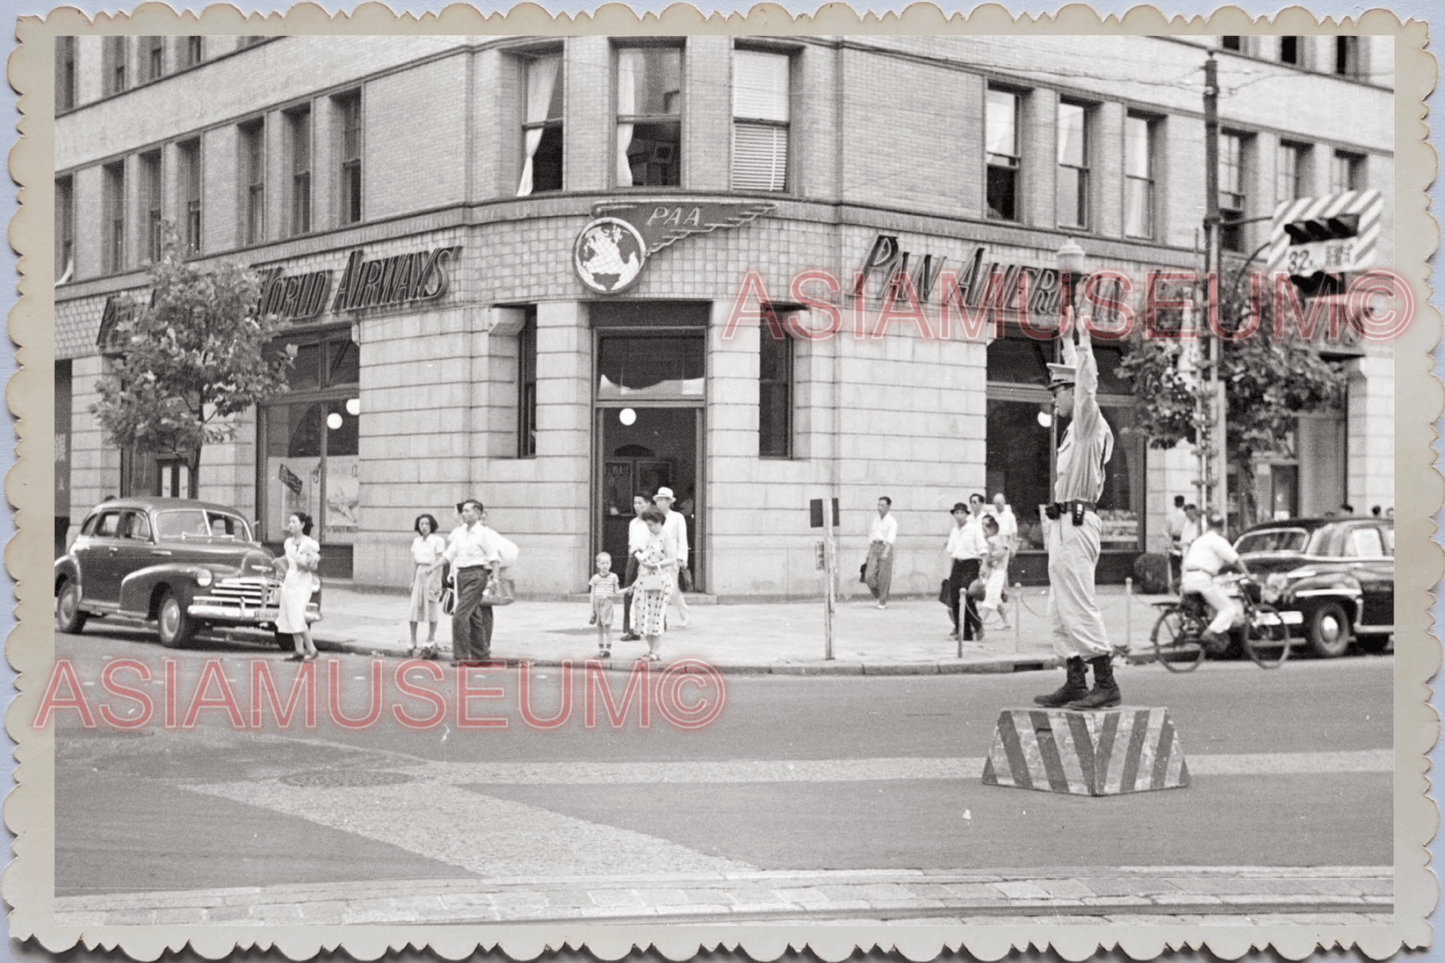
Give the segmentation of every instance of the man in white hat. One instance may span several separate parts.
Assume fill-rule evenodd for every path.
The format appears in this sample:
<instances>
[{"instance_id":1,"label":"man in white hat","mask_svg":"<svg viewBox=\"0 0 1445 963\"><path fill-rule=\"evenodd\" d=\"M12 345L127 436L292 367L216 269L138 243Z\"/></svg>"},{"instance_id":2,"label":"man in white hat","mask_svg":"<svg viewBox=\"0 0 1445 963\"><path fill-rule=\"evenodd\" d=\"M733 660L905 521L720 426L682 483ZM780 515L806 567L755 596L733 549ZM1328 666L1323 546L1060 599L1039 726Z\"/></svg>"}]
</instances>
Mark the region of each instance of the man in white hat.
<instances>
[{"instance_id":1,"label":"man in white hat","mask_svg":"<svg viewBox=\"0 0 1445 963\"><path fill-rule=\"evenodd\" d=\"M689 611L680 585L681 571L688 565L688 553L686 520L682 514L671 510L675 499L673 491L667 487L660 487L654 497L654 504L666 514L662 532L663 541L671 541L676 550L677 564L676 581L671 594L672 600L676 602L679 618L679 626L687 626L689 619Z\"/></svg>"},{"instance_id":2,"label":"man in white hat","mask_svg":"<svg viewBox=\"0 0 1445 963\"><path fill-rule=\"evenodd\" d=\"M1034 701L1041 706L1095 709L1119 705L1122 696L1112 674L1112 650L1095 597L1095 569L1100 552L1101 524L1096 505L1104 490L1105 468L1112 455L1113 433L1102 416L1097 400L1098 369L1087 327L1089 319L1083 317L1063 343L1064 364L1049 364L1050 384L1056 417L1072 419L1059 445L1053 503L1046 507L1045 531L1050 589L1048 606L1055 652L1066 659L1066 684L1051 694L1036 696ZM1087 688L1086 663L1094 669L1094 688Z\"/></svg>"}]
</instances>

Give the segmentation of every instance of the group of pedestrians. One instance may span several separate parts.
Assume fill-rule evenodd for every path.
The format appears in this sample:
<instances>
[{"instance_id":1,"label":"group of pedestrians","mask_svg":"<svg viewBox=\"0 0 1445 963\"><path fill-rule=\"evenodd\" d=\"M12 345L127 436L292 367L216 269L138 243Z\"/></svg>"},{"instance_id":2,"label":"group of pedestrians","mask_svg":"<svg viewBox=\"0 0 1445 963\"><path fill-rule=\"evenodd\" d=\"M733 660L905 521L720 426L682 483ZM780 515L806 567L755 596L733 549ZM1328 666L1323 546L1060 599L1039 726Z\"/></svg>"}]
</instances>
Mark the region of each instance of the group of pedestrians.
<instances>
[{"instance_id":1,"label":"group of pedestrians","mask_svg":"<svg viewBox=\"0 0 1445 963\"><path fill-rule=\"evenodd\" d=\"M597 627L600 657L611 658L614 605L617 597L630 596L630 603L623 605L623 630L620 641L646 641L648 661L660 661L661 636L667 631L667 606L676 604L679 627L688 625L690 614L683 591L688 574L689 553L686 520L681 513L673 510L674 492L663 486L650 498L642 492L633 496L634 516L628 527L628 558L621 581L611 570L613 559L604 551L597 556L597 572L590 581L591 623Z\"/></svg>"},{"instance_id":2,"label":"group of pedestrians","mask_svg":"<svg viewBox=\"0 0 1445 963\"><path fill-rule=\"evenodd\" d=\"M444 539L439 533L437 519L427 512L415 519L412 555L414 567L408 619L410 634L409 655L432 658L438 654L436 634L449 584L453 592L452 621L453 661L462 665L489 658L495 618L494 605L506 597L502 590L501 568L515 557L515 546L486 525L485 508L481 501L471 497L456 506L462 522ZM429 630L424 644L417 643L418 626L425 621Z\"/></svg>"},{"instance_id":3,"label":"group of pedestrians","mask_svg":"<svg viewBox=\"0 0 1445 963\"><path fill-rule=\"evenodd\" d=\"M992 615L998 619L1002 629L1011 628L1003 605L1009 564L1017 550L1018 530L1016 518L1003 493L997 493L992 504L987 504L983 493L974 493L964 502L957 503L951 508L954 524L945 543L950 565L946 594L952 626L949 641L981 641L984 633L984 615Z\"/></svg>"}]
</instances>

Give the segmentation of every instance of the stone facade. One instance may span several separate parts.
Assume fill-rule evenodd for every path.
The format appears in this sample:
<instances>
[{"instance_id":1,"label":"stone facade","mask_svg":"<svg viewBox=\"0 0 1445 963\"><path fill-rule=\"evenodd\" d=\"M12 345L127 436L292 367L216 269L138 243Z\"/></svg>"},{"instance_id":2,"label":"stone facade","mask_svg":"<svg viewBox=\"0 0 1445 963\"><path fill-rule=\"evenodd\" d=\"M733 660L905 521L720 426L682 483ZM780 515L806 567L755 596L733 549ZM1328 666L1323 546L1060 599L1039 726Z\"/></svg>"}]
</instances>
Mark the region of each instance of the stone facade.
<instances>
[{"instance_id":1,"label":"stone facade","mask_svg":"<svg viewBox=\"0 0 1445 963\"><path fill-rule=\"evenodd\" d=\"M70 179L75 201L75 272L56 292L56 357L72 360L71 519L121 487L121 462L88 413L103 366L95 341L107 298L144 289L146 200L139 184L142 153L162 152L162 216L185 218L180 148L201 141L201 258L233 258L288 274L331 273L326 310L296 327L296 338L336 338L356 344L355 381L319 389L317 404L356 403L356 491L342 507L355 523L330 543L357 584L399 588L408 582L411 520L423 511L453 525L452 504L470 494L487 502L491 523L523 546L515 577L523 592L550 595L581 590L602 540L603 423L620 409L600 397L598 304L704 305L702 395L670 405L696 421L697 437L673 441L693 453L695 506L699 584L720 597L806 597L820 590L807 502L832 493L842 501L842 576L861 558L875 498L889 493L900 522L894 593L929 594L941 576L949 506L992 482L986 455L991 404L1037 404L1037 387L998 384L986 338L939 337L938 285L920 318L896 317L875 337L883 279L853 298L854 276L882 234L919 261L962 274L980 248L984 261L1050 270L1066 237L1086 249L1089 268L1112 267L1140 281L1149 268L1197 269L1204 200L1199 74L1208 41L1118 37L1029 39L876 36L768 41L789 58L788 189L776 193L731 191L733 38L689 37L682 44L681 187L617 187L616 39L284 37L249 46L209 37L206 62L177 71L183 37L168 42L168 76L118 94L104 94L100 38L79 38L77 107L56 119L56 176ZM1277 53L1220 54L1224 128L1246 135L1246 216L1268 215L1276 198L1280 141L1309 146L1305 183L1327 193L1332 151L1358 154L1368 186L1393 189L1391 88L1328 74L1327 38L1303 38L1301 66L1277 63ZM655 253L625 295L593 295L573 271L573 244L600 204L769 203L773 209L742 226L694 235ZM1352 369L1339 486L1358 507L1393 504L1393 357L1388 346L1370 346ZM832 338L792 340L790 457L759 457L761 327L756 313L734 326L737 298L752 275L781 309L816 327L837 309L842 329ZM455 247L444 297L357 310L333 309L337 283L354 250L371 259ZM1150 451L1124 437L1138 481L1120 511L1133 514L1133 544L1114 547L1108 575L1120 578L1137 552L1163 549L1163 520L1174 494L1194 495L1194 458L1188 450ZM529 58L561 52L563 190L518 198ZM261 517L266 539L278 540L260 411L240 420L234 442L205 450L200 493ZM1016 221L989 217L985 104L991 86L1021 94ZM1057 228L1056 117L1060 101L1088 107L1087 229ZM1125 236L1123 134L1130 115L1150 119L1153 214L1149 238ZM362 220L343 224L341 98L361 97ZM240 130L260 122L264 135L263 240L246 242ZM126 172L124 271L103 272L104 165L122 163ZM311 231L292 235L295 173L293 117L309 109ZM535 452L518 453L526 329L535 353ZM1358 37L1365 63L1389 63L1388 38ZM1394 246L1388 206L1376 263L1389 266ZM838 284L793 285L803 271L823 271ZM1268 222L1245 228L1247 250L1268 236Z\"/></svg>"}]
</instances>

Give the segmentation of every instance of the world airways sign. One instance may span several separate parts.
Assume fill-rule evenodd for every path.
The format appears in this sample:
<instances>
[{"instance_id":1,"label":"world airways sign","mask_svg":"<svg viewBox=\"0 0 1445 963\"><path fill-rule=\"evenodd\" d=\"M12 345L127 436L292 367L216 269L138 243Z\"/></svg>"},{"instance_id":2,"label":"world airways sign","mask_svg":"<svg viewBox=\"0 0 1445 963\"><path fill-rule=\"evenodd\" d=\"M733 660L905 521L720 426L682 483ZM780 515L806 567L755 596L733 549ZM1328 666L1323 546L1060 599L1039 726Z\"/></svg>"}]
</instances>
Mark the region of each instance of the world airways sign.
<instances>
[{"instance_id":1,"label":"world airways sign","mask_svg":"<svg viewBox=\"0 0 1445 963\"><path fill-rule=\"evenodd\" d=\"M451 268L461 250L461 246L448 246L367 260L362 249L351 250L332 297L333 270L321 270L300 274L287 274L281 265L261 269L262 289L257 309L260 314L274 316L285 322L298 323L313 319L324 313L329 297L332 312L336 314L380 307L392 307L441 299L449 289Z\"/></svg>"}]
</instances>

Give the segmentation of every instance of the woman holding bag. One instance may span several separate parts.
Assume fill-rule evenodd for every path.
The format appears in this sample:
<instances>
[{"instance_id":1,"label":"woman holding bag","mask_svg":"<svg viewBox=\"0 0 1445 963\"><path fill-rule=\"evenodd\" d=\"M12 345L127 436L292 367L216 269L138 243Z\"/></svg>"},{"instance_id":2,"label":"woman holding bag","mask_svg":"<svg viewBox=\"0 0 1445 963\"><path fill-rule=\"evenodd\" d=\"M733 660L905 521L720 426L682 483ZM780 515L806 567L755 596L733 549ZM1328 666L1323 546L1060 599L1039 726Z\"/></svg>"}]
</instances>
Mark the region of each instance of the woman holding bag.
<instances>
[{"instance_id":1,"label":"woman holding bag","mask_svg":"<svg viewBox=\"0 0 1445 963\"><path fill-rule=\"evenodd\" d=\"M677 556L673 541L663 538L663 528L666 518L662 510L654 506L650 506L638 516L647 526L649 537L643 548L636 553L639 565L637 578L632 587L631 620L633 628L642 635L648 646L647 661L660 661L660 637L665 631L665 611L673 588L676 584Z\"/></svg>"},{"instance_id":2,"label":"woman holding bag","mask_svg":"<svg viewBox=\"0 0 1445 963\"><path fill-rule=\"evenodd\" d=\"M276 626L278 631L292 634L296 650L291 661L314 661L318 655L305 616L307 607L312 595L320 586L318 574L320 556L318 543L310 538L313 523L311 517L302 511L288 516L287 525L288 538L284 542L284 555L274 560L277 573L283 577Z\"/></svg>"}]
</instances>

